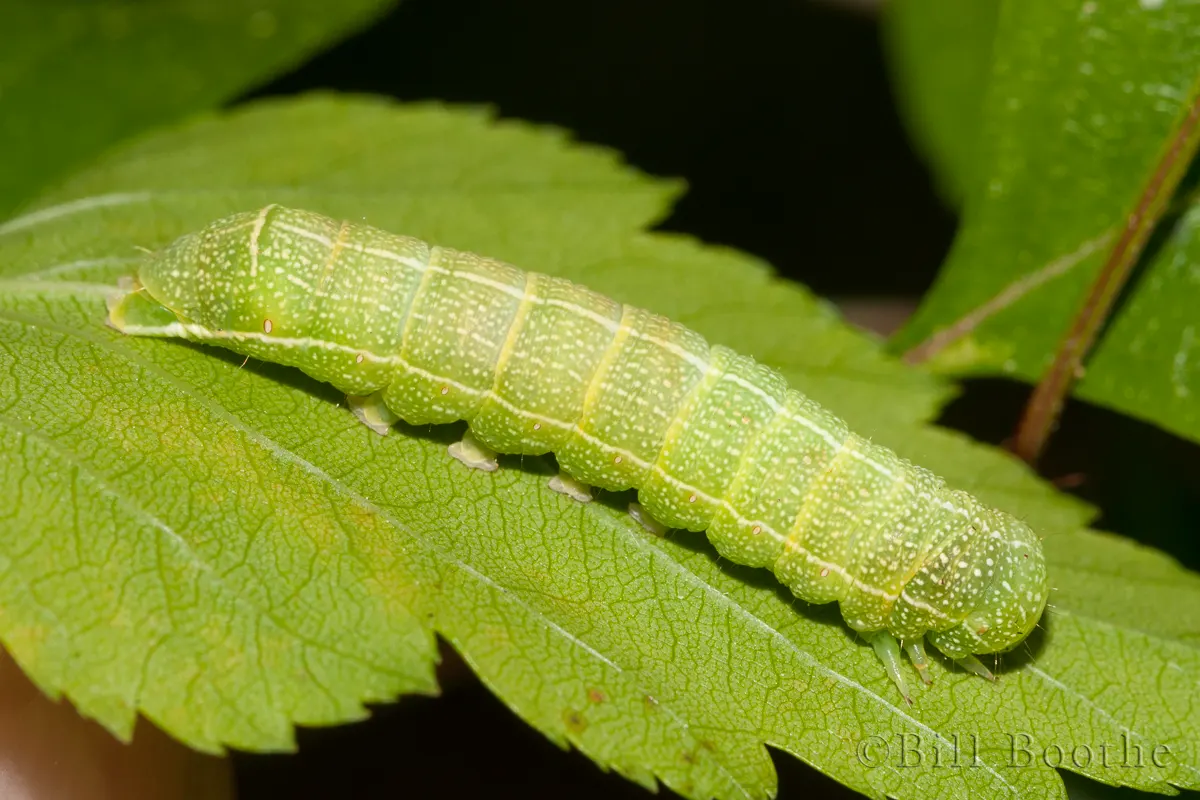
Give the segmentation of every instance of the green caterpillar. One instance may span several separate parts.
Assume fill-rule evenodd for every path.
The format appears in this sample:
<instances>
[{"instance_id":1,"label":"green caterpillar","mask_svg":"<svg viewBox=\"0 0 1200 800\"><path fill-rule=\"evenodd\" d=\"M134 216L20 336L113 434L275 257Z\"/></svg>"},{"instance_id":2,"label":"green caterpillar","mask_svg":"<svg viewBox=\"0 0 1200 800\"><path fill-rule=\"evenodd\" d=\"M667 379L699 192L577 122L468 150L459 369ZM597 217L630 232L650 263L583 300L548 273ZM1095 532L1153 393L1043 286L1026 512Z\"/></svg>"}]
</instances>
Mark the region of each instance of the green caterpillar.
<instances>
[{"instance_id":1,"label":"green caterpillar","mask_svg":"<svg viewBox=\"0 0 1200 800\"><path fill-rule=\"evenodd\" d=\"M611 490L637 489L643 523L705 532L720 554L737 563L769 569L797 595L810 603L838 602L846 623L870 641L905 699L912 703L901 668L900 642L924 681L928 682L925 640L966 669L990 679L992 675L972 654L1008 651L1035 628L1048 599L1048 580L1040 541L1023 522L946 486L941 478L850 432L844 423L787 384L781 375L664 317L621 304L563 279L519 270L500 261L439 247L363 225L272 205L219 220L148 257L128 291L110 303L109 323L124 334L181 338L219 345L264 360L294 366L348 394L358 418L383 434L398 418L415 425L469 421L469 433L449 452L471 468L496 469L495 453L555 454L562 472L551 487L586 502L589 484Z\"/></svg>"}]
</instances>

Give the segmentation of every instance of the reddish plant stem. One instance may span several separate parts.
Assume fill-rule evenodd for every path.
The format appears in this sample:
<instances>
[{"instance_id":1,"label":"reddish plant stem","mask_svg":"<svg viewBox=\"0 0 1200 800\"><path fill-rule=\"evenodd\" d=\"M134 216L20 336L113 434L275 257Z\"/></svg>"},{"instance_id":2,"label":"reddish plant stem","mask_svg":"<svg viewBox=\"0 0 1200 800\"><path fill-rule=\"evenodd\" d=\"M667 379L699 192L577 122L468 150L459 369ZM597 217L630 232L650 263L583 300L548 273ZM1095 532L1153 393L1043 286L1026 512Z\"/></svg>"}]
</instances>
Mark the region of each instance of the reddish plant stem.
<instances>
[{"instance_id":1,"label":"reddish plant stem","mask_svg":"<svg viewBox=\"0 0 1200 800\"><path fill-rule=\"evenodd\" d=\"M1071 387L1081 373L1083 361L1117 300L1152 232L1165 211L1196 150L1200 128L1200 92L1193 91L1192 104L1162 154L1154 171L1127 219L1126 224L1066 334L1059 343L1053 362L1036 387L1025 408L1013 440L1012 450L1021 458L1031 464L1036 461L1056 425Z\"/></svg>"}]
</instances>

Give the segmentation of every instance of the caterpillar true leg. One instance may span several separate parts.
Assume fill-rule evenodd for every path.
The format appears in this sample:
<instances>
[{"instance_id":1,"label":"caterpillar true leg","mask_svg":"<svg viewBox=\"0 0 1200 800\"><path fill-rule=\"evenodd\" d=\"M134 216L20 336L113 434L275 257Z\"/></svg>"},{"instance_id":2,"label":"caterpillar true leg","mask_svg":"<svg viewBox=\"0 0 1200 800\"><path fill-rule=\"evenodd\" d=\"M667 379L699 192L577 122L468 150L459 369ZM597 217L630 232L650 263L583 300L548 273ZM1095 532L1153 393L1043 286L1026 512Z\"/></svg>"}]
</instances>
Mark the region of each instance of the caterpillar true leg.
<instances>
[{"instance_id":1,"label":"caterpillar true leg","mask_svg":"<svg viewBox=\"0 0 1200 800\"><path fill-rule=\"evenodd\" d=\"M885 630L883 630L863 635L872 643L878 657L883 664L888 675L899 689L906 702L911 706L913 701L903 676L903 666L899 645L895 637Z\"/></svg>"},{"instance_id":2,"label":"caterpillar true leg","mask_svg":"<svg viewBox=\"0 0 1200 800\"><path fill-rule=\"evenodd\" d=\"M358 420L380 435L385 435L390 431L390 427L400 419L385 404L382 398L383 391L364 396L346 395L347 401L350 408Z\"/></svg>"},{"instance_id":3,"label":"caterpillar true leg","mask_svg":"<svg viewBox=\"0 0 1200 800\"><path fill-rule=\"evenodd\" d=\"M561 472L550 480L548 485L551 490L567 496L576 501L583 503L589 502L593 499L588 486L576 480L564 472Z\"/></svg>"},{"instance_id":4,"label":"caterpillar true leg","mask_svg":"<svg viewBox=\"0 0 1200 800\"><path fill-rule=\"evenodd\" d=\"M928 674L928 659L923 646L923 639L904 643L904 648L908 654L911 661L917 670L920 677L926 685L932 685L932 679Z\"/></svg>"},{"instance_id":5,"label":"caterpillar true leg","mask_svg":"<svg viewBox=\"0 0 1200 800\"><path fill-rule=\"evenodd\" d=\"M470 468L482 470L488 472L498 470L497 453L485 446L468 430L461 441L448 446L448 451L451 456Z\"/></svg>"},{"instance_id":6,"label":"caterpillar true leg","mask_svg":"<svg viewBox=\"0 0 1200 800\"><path fill-rule=\"evenodd\" d=\"M953 660L965 670L979 676L991 681L995 681L996 679L993 673L974 656L969 654Z\"/></svg>"}]
</instances>

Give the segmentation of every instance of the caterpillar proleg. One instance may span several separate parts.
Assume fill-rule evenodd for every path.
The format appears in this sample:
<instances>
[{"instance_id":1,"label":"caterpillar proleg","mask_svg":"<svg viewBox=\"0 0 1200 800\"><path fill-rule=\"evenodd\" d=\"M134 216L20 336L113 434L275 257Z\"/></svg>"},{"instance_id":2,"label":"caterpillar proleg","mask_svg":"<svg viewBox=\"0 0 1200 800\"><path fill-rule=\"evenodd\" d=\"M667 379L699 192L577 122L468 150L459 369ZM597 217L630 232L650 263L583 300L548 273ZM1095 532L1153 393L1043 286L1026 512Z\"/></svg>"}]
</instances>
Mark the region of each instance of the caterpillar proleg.
<instances>
[{"instance_id":1,"label":"caterpillar proleg","mask_svg":"<svg viewBox=\"0 0 1200 800\"><path fill-rule=\"evenodd\" d=\"M555 454L562 472L552 487L581 502L590 499L589 485L609 490L636 489L643 518L670 528L704 531L720 555L740 564L767 568L799 597L811 603L838 602L845 622L872 644L892 680L910 703L900 652L905 651L923 680L928 680L925 642L972 672L992 677L974 655L1010 650L1032 632L1047 602L1048 580L1040 540L1025 523L948 486L932 473L851 432L841 420L787 384L780 374L663 317L617 302L563 279L519 270L505 263L309 212L274 206L221 219L146 258L133 288L110 304L109 323L127 335L187 338L300 369L348 394L357 417L380 433L398 419L417 425L468 421L469 433L450 453L472 468L496 469L495 454Z\"/></svg>"}]
</instances>

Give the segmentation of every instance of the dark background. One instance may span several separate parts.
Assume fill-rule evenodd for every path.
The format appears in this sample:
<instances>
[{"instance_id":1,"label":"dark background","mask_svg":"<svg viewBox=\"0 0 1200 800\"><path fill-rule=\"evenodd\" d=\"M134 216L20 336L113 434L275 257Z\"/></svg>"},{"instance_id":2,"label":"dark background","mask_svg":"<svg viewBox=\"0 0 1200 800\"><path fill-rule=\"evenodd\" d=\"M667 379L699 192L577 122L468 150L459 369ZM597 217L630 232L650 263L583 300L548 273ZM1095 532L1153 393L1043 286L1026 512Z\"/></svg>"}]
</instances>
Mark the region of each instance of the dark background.
<instances>
[{"instance_id":1,"label":"dark background","mask_svg":"<svg viewBox=\"0 0 1200 800\"><path fill-rule=\"evenodd\" d=\"M568 128L580 139L614 147L645 172L685 178L691 188L665 226L755 253L822 294L858 293L864 285L874 294L917 296L927 287L953 235L953 219L938 203L921 163L913 156L892 103L874 19L809 0L576 0L569 2L546 0L409 0L379 25L269 87L264 94L290 93L320 87L381 93L408 100L425 99L492 105L504 115Z\"/></svg>"},{"instance_id":2,"label":"dark background","mask_svg":"<svg viewBox=\"0 0 1200 800\"><path fill-rule=\"evenodd\" d=\"M744 250L769 260L781 273L847 305L857 320L883 325L927 290L952 240L955 218L940 202L902 127L889 85L877 20L872 14L810 0L506 0L409 0L379 24L264 89L257 96L325 88L494 106L502 115L562 126L583 140L608 145L649 174L684 177L691 188L662 227ZM645 798L645 791L549 744L480 686L450 652L446 654L442 699L407 698L359 724L301 733L298 756L236 756L239 795L245 800L263 798L484 796ZM1200 567L1200 548L1184 523L1200 516L1197 450L1150 427L1083 404L1072 404L1040 468L1103 508L1101 525L1173 552L1192 567ZM941 421L998 444L1011 433L1029 388L999 380L971 382ZM782 796L858 797L791 757L775 754ZM1066 775L1074 795L1096 792L1097 785Z\"/></svg>"}]
</instances>

